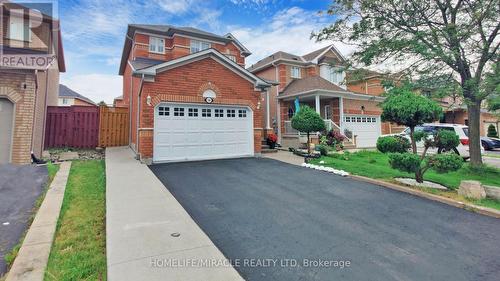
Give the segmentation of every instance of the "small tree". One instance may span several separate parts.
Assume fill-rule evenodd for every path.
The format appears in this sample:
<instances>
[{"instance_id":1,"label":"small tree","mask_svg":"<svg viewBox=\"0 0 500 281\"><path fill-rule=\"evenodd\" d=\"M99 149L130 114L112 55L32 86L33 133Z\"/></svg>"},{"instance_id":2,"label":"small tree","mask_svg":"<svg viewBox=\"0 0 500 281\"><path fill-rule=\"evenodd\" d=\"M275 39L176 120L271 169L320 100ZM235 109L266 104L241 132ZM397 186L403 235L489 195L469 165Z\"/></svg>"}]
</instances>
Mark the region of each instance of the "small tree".
<instances>
[{"instance_id":1,"label":"small tree","mask_svg":"<svg viewBox=\"0 0 500 281\"><path fill-rule=\"evenodd\" d=\"M490 137L494 138L498 138L498 133L494 125L492 124L491 123L488 127L487 136Z\"/></svg>"},{"instance_id":2,"label":"small tree","mask_svg":"<svg viewBox=\"0 0 500 281\"><path fill-rule=\"evenodd\" d=\"M292 127L300 132L307 133L307 144L308 154L310 154L310 132L316 132L325 130L325 125L323 120L317 112L311 108L307 106L301 106L299 112L292 118L291 123Z\"/></svg>"},{"instance_id":3,"label":"small tree","mask_svg":"<svg viewBox=\"0 0 500 281\"><path fill-rule=\"evenodd\" d=\"M416 139L420 140L420 138L424 139L424 150L421 156L420 156L415 153L396 153L389 155L389 162L392 168L415 174L415 178L417 182L422 183L424 173L431 168L440 173L445 173L457 170L461 168L463 161L460 156L454 153L436 154L426 158L426 154L429 148L434 147L438 148L439 150L450 151L454 149L459 143L459 139L455 132L447 131L438 131L438 134L433 138L428 136L424 133L416 134Z\"/></svg>"},{"instance_id":4,"label":"small tree","mask_svg":"<svg viewBox=\"0 0 500 281\"><path fill-rule=\"evenodd\" d=\"M428 135L423 132L415 132L415 127L422 124L439 120L442 113L441 107L435 102L423 96L417 95L412 92L410 84L406 84L400 87L396 87L391 89L388 96L381 106L383 110L382 116L382 120L387 121L394 122L400 125L404 125L410 128L410 135L411 145L413 153L394 153L389 156L389 162L392 168L407 172L414 173L417 182L422 183L424 174L428 169L433 168L437 171L442 173L455 170L460 168L462 164L462 158L455 154L440 154L426 157L428 149L432 147L438 148L438 151L452 151L459 145L459 139L455 132L445 131L441 131L434 137ZM416 141L424 141L424 150L421 156L417 155Z\"/></svg>"},{"instance_id":5,"label":"small tree","mask_svg":"<svg viewBox=\"0 0 500 281\"><path fill-rule=\"evenodd\" d=\"M413 153L417 153L415 137L414 138L415 127L422 124L439 120L442 113L441 107L435 102L423 96L417 95L413 93L410 84L406 84L400 87L395 87L390 90L386 99L381 105L383 112L381 117L383 121L393 122L410 128L410 137Z\"/></svg>"}]
</instances>

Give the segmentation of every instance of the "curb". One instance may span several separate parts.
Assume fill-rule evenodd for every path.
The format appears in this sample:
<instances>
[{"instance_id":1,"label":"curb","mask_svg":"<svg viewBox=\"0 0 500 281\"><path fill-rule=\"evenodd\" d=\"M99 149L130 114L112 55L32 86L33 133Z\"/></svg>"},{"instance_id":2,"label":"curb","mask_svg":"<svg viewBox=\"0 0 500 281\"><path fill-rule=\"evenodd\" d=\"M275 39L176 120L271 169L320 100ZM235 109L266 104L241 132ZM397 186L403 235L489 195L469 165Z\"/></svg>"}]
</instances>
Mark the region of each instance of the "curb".
<instances>
[{"instance_id":1,"label":"curb","mask_svg":"<svg viewBox=\"0 0 500 281\"><path fill-rule=\"evenodd\" d=\"M26 235L16 258L6 278L6 281L16 281L20 280L41 281L44 279L45 271L51 249L60 212L71 165L71 162L65 162L60 164L60 168L45 195L45 197Z\"/></svg>"},{"instance_id":2,"label":"curb","mask_svg":"<svg viewBox=\"0 0 500 281\"><path fill-rule=\"evenodd\" d=\"M374 184L380 186L392 189L398 191L403 192L435 201L452 206L470 211L484 215L500 219L500 211L490 208L475 205L458 201L448 198L432 194L400 185L395 184L362 176L354 175L348 176L353 179Z\"/></svg>"}]
</instances>

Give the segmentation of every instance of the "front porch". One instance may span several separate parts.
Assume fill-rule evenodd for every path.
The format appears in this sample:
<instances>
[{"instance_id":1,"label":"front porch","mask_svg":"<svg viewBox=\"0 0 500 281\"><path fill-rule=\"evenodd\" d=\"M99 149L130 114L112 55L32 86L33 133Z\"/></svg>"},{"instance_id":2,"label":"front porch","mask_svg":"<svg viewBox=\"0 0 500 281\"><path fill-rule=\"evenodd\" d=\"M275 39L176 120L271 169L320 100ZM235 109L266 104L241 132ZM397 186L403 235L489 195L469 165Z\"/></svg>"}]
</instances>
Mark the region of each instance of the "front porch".
<instances>
[{"instance_id":1,"label":"front porch","mask_svg":"<svg viewBox=\"0 0 500 281\"><path fill-rule=\"evenodd\" d=\"M334 130L339 132L347 138L344 142L344 146L355 148L356 146L356 136L348 129L344 127L344 102L342 96L332 96L331 94L327 95L319 93L316 93L311 95L303 95L280 99L279 103L281 122L280 121L281 127L279 131L279 137L281 145L285 147L297 147L306 141L305 134L299 132L292 127L291 120L295 113L295 99L298 99L301 106L306 105L316 110L316 111L323 119L325 123L326 131ZM318 133L311 135L311 140L314 144L319 142Z\"/></svg>"}]
</instances>

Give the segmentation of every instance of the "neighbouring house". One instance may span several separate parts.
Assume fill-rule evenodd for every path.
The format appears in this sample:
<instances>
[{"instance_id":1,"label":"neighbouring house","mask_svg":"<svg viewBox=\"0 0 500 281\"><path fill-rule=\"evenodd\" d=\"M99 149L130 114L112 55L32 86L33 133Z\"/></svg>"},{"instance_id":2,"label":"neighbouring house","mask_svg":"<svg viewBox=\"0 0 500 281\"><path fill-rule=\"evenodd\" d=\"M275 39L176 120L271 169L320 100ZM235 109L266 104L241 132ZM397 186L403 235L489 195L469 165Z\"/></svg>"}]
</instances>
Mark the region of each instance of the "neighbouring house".
<instances>
[{"instance_id":1,"label":"neighbouring house","mask_svg":"<svg viewBox=\"0 0 500 281\"><path fill-rule=\"evenodd\" d=\"M81 106L96 106L97 104L88 98L72 90L71 89L64 85L60 84L59 87L59 91L58 106L74 106L72 105Z\"/></svg>"},{"instance_id":2,"label":"neighbouring house","mask_svg":"<svg viewBox=\"0 0 500 281\"><path fill-rule=\"evenodd\" d=\"M296 110L295 105L296 99L301 104L309 105L317 111L325 121L326 129L341 131L347 138L345 144L354 147L374 147L377 139L381 134L391 133L393 126L388 123L383 123L380 118L381 110L377 105L385 99L380 95L385 91L378 73L372 73L361 78L346 82L345 63L345 59L333 44L302 56L279 51L255 63L247 70L268 81L277 81L267 93L265 101L268 114L264 116L265 129L269 132L274 131L278 133L279 142L286 147L297 147L300 143L300 134L291 125L291 120ZM394 126L395 132L400 129Z\"/></svg>"},{"instance_id":3,"label":"neighbouring house","mask_svg":"<svg viewBox=\"0 0 500 281\"><path fill-rule=\"evenodd\" d=\"M44 136L46 112L47 106L58 104L59 72L65 72L65 66L59 22L48 15L42 14L37 10L32 14L28 6L4 1L0 1L0 14L1 18L0 43L0 163L31 164L31 151L37 157L41 157L44 144ZM34 14L40 17L29 17Z\"/></svg>"},{"instance_id":4,"label":"neighbouring house","mask_svg":"<svg viewBox=\"0 0 500 281\"><path fill-rule=\"evenodd\" d=\"M245 58L251 54L232 34L218 35L189 27L178 27L167 25L154 25L132 24L128 26L119 72L123 77L123 96L114 101L129 107L130 117L130 145L140 159L145 162L157 162L195 160L257 155L261 153L261 144L263 136L263 105L262 100L271 84L245 69Z\"/></svg>"},{"instance_id":5,"label":"neighbouring house","mask_svg":"<svg viewBox=\"0 0 500 281\"><path fill-rule=\"evenodd\" d=\"M462 96L453 92L443 97L439 98L437 92L441 85L438 78L432 85L428 83L417 80L416 92L418 93L434 99L440 104L443 109L444 114L440 122L445 123L469 125L467 107L463 100ZM480 136L487 136L488 126L493 125L498 131L500 120L498 113L488 111L486 101L484 101L481 109L480 118ZM455 86L460 87L458 81L457 81Z\"/></svg>"},{"instance_id":6,"label":"neighbouring house","mask_svg":"<svg viewBox=\"0 0 500 281\"><path fill-rule=\"evenodd\" d=\"M126 104L123 98L123 95L120 96L116 97L115 97L113 101L113 107L128 107L128 104Z\"/></svg>"}]
</instances>

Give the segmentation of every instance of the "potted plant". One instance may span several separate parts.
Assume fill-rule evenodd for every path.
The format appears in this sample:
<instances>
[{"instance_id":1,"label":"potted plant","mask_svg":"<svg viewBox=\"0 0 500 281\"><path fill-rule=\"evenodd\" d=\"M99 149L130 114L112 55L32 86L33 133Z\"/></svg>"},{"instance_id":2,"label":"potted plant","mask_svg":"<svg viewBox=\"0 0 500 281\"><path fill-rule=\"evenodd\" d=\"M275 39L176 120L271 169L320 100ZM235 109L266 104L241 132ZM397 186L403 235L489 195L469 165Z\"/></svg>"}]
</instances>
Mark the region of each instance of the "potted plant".
<instances>
[{"instance_id":1,"label":"potted plant","mask_svg":"<svg viewBox=\"0 0 500 281\"><path fill-rule=\"evenodd\" d=\"M277 146L276 145L278 137L273 133L271 133L267 135L267 137L266 141L270 148L273 149Z\"/></svg>"}]
</instances>

